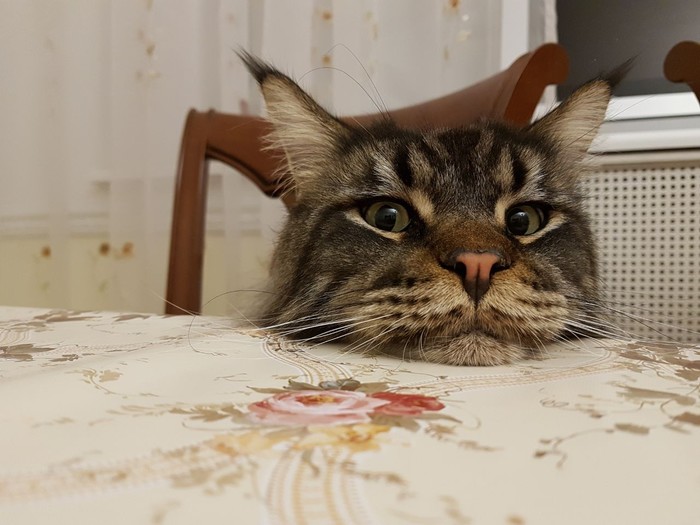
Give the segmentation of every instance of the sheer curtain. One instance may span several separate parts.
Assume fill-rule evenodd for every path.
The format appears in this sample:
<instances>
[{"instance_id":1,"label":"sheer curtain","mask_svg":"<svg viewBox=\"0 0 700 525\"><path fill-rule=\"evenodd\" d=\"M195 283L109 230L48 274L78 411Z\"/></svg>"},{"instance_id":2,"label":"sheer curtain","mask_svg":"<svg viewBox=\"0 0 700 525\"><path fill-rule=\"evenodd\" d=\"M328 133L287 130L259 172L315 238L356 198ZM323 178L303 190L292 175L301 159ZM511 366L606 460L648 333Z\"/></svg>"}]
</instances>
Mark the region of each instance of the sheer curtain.
<instances>
[{"instance_id":1,"label":"sheer curtain","mask_svg":"<svg viewBox=\"0 0 700 525\"><path fill-rule=\"evenodd\" d=\"M324 105L341 114L361 113L408 104L455 90L502 68L502 2L395 0L213 0L197 2L161 0L0 0L0 103L2 122L0 126L0 244L6 257L15 257L15 267L0 267L6 282L25 268L14 241L23 237L41 239L41 251L25 263L44 265L32 275L43 280L46 306L162 312L174 173L183 121L189 108L256 113L265 111L255 86L234 52L244 47L290 73ZM204 297L257 285L284 212L279 204L259 195L245 180L213 167L208 224L213 252L206 256L216 278L208 277ZM19 289L10 297L0 289L0 302L20 304L26 298ZM227 298L214 310L225 314L231 298Z\"/></svg>"}]
</instances>

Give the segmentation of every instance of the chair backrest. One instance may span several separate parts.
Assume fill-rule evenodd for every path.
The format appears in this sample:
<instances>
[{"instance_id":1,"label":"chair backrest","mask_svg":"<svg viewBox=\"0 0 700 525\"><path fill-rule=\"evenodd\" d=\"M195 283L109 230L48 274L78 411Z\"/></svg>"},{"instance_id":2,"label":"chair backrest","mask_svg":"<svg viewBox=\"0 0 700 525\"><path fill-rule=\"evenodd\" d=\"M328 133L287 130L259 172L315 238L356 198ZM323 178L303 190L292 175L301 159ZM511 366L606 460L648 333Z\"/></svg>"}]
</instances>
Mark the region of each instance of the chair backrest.
<instances>
[{"instance_id":1,"label":"chair backrest","mask_svg":"<svg viewBox=\"0 0 700 525\"><path fill-rule=\"evenodd\" d=\"M667 79L673 82L680 83L687 83L694 93L700 103L700 43L692 41L684 41L675 45L668 53L664 62L664 73Z\"/></svg>"},{"instance_id":2,"label":"chair backrest","mask_svg":"<svg viewBox=\"0 0 700 525\"><path fill-rule=\"evenodd\" d=\"M264 138L270 129L268 122L259 117L223 114L212 110L205 112L191 110L186 118L177 170L165 311L169 314L199 313L201 305L202 270L204 253L205 219L209 160L217 160L233 167L255 183L269 197L280 196L288 207L294 204L294 191L279 194L288 183L288 175L279 169L280 154L264 149ZM563 82L568 74L568 55L559 44L546 44L520 57L507 69L481 82L449 95L417 105L388 112L390 117L400 126L421 129L444 128L463 126L482 118L500 119L521 126L529 122L546 86ZM350 125L361 125L386 116L377 114L343 118Z\"/></svg>"}]
</instances>

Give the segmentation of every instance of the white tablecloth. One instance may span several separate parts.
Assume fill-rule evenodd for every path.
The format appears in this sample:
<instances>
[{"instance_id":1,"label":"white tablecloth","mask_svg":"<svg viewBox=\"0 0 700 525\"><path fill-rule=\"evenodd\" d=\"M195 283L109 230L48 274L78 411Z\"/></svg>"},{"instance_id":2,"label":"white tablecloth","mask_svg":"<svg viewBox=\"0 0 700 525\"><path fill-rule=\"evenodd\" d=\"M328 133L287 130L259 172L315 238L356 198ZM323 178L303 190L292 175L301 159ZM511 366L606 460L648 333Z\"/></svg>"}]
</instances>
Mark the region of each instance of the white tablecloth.
<instances>
[{"instance_id":1,"label":"white tablecloth","mask_svg":"<svg viewBox=\"0 0 700 525\"><path fill-rule=\"evenodd\" d=\"M0 307L0 524L122 523L127 524L512 524L696 524L700 522L700 348L593 340L552 347L546 359L490 368L454 367L345 353L341 346L305 346L280 341L252 330L236 329L224 318L53 311Z\"/></svg>"}]
</instances>

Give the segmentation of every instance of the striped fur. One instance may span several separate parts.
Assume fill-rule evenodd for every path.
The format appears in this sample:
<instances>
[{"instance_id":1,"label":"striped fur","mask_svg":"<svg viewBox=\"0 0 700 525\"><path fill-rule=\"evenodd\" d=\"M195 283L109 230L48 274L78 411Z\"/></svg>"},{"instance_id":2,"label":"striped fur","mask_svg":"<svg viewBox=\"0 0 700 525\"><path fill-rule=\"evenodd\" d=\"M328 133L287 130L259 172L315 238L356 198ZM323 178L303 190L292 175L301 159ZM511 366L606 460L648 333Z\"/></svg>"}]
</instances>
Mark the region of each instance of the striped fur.
<instances>
[{"instance_id":1,"label":"striped fur","mask_svg":"<svg viewBox=\"0 0 700 525\"><path fill-rule=\"evenodd\" d=\"M458 365L492 365L539 355L543 344L575 331L570 320L598 317L588 304L595 303L599 295L595 248L579 185L588 147L603 119L611 91L610 83L599 79L584 86L550 115L523 130L492 121L459 129L419 132L398 128L387 119L368 129L348 126L325 111L285 75L247 55L243 58L260 84L274 130L269 140L286 152L299 197L278 240L271 270L271 298L260 318L284 334L313 341L344 340L354 351L382 350L413 358ZM492 276L490 289L477 304L465 292L461 276L445 263L456 250L499 251L511 264ZM362 217L367 204L377 200L396 202L408 208L413 220L403 232L377 230ZM518 237L507 232L505 214L514 205L537 202L547 210L546 225L535 234Z\"/></svg>"}]
</instances>

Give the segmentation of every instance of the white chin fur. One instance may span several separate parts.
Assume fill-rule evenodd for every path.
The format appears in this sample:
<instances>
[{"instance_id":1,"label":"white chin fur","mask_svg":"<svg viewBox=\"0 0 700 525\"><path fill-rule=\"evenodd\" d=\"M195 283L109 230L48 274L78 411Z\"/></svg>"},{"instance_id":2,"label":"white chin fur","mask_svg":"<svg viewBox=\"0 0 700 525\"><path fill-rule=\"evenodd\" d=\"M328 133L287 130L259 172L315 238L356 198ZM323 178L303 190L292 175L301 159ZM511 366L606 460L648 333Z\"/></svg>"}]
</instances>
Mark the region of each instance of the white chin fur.
<instances>
[{"instance_id":1,"label":"white chin fur","mask_svg":"<svg viewBox=\"0 0 700 525\"><path fill-rule=\"evenodd\" d=\"M455 337L447 344L438 344L424 348L415 357L426 361L461 366L488 366L508 364L516 360L532 357L531 352L509 343L497 340L480 332L474 332Z\"/></svg>"}]
</instances>

